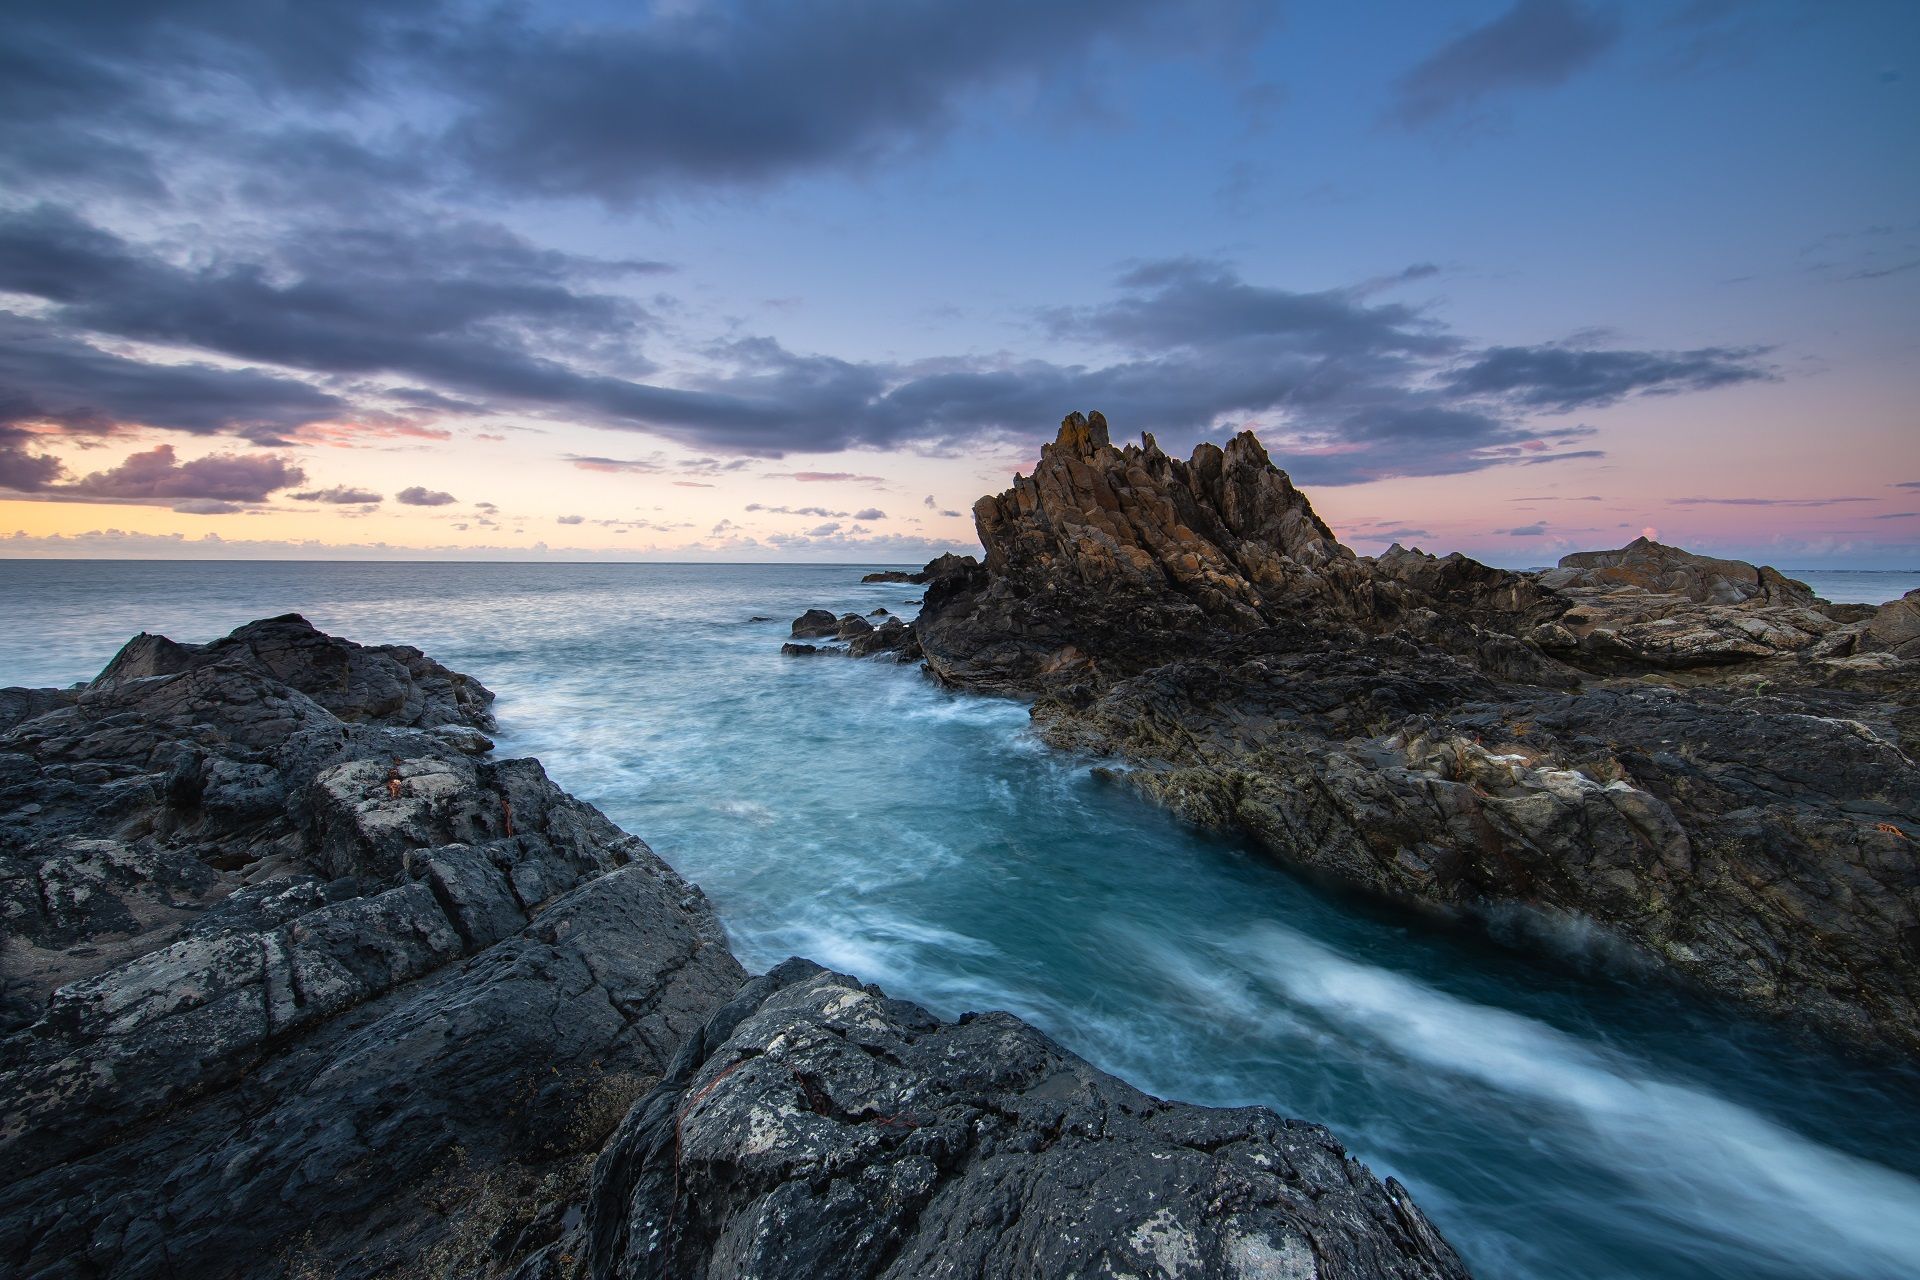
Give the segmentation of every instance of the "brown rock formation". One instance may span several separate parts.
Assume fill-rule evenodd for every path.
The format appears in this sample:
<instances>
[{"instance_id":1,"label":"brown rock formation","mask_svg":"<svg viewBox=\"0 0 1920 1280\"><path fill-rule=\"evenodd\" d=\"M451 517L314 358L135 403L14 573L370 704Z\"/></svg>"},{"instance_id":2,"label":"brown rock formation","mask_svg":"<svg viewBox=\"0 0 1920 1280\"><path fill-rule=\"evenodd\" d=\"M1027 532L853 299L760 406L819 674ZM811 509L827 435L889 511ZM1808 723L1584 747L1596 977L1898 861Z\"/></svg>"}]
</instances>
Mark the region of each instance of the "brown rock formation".
<instances>
[{"instance_id":1,"label":"brown rock formation","mask_svg":"<svg viewBox=\"0 0 1920 1280\"><path fill-rule=\"evenodd\" d=\"M1562 603L1525 577L1456 556L1441 559L1399 549L1375 563L1344 547L1249 431L1221 447L1203 442L1186 462L1167 456L1147 434L1140 445L1112 446L1102 415L1069 415L1031 477L1017 476L1008 492L980 499L973 508L987 562L929 566L930 589L920 637L933 671L957 682L1016 688L1044 673L1071 680L1090 670L1119 675L1134 673L1176 654L1204 652L1231 637L1293 618L1356 625L1372 630L1409 626L1448 648L1478 649L1480 623L1497 618L1509 629L1557 615ZM1553 663L1503 642L1499 646L1546 678Z\"/></svg>"},{"instance_id":2,"label":"brown rock formation","mask_svg":"<svg viewBox=\"0 0 1920 1280\"><path fill-rule=\"evenodd\" d=\"M1765 605L1811 606L1817 599L1807 584L1786 577L1770 566L1756 566L1743 561L1706 557L1642 537L1617 550L1572 553L1562 558L1557 569L1540 575L1541 584L1556 588L1577 587L1615 588L1636 587L1653 594L1675 594L1699 603L1731 605L1755 602Z\"/></svg>"}]
</instances>

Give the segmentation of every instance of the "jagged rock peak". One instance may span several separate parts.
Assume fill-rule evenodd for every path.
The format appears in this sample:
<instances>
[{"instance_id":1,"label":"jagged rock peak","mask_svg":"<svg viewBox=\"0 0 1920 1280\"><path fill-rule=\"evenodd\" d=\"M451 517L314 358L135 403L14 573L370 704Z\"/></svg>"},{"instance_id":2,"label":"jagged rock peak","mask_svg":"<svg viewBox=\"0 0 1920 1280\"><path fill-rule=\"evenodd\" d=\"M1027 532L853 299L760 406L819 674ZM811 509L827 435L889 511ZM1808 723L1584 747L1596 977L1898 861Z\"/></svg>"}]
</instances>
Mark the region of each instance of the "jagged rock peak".
<instances>
[{"instance_id":1,"label":"jagged rock peak","mask_svg":"<svg viewBox=\"0 0 1920 1280\"><path fill-rule=\"evenodd\" d=\"M1053 447L1071 452L1082 457L1090 457L1097 448L1110 447L1108 426L1103 414L1095 411L1086 415L1074 411L1064 419Z\"/></svg>"},{"instance_id":2,"label":"jagged rock peak","mask_svg":"<svg viewBox=\"0 0 1920 1280\"><path fill-rule=\"evenodd\" d=\"M1012 489L976 503L975 514L990 571L1039 580L1065 575L1086 585L1157 590L1177 586L1214 611L1230 613L1258 608L1263 591L1283 586L1294 570L1354 559L1250 432L1242 432L1224 447L1202 442L1187 463L1167 456L1149 434L1137 445L1113 446L1103 414L1068 414L1031 477L1016 476Z\"/></svg>"}]
</instances>

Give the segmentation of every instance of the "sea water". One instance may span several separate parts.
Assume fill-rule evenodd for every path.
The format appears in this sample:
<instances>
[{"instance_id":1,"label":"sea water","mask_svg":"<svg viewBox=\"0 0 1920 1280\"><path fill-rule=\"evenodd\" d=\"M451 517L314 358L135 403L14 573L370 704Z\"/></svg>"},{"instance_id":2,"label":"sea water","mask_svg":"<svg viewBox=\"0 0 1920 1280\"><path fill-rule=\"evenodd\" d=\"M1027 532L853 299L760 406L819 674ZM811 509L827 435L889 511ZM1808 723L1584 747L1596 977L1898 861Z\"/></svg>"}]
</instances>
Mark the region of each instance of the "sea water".
<instances>
[{"instance_id":1,"label":"sea water","mask_svg":"<svg viewBox=\"0 0 1920 1280\"><path fill-rule=\"evenodd\" d=\"M863 566L512 565L0 561L0 684L62 685L89 677L137 630L205 641L253 618L299 610L324 629L360 640L410 642L499 692L500 752L538 755L558 784L597 804L706 889L750 968L802 953L952 1016L970 1009L1013 1009L1102 1067L1162 1096L1223 1105L1260 1104L1325 1124L1377 1173L1400 1178L1481 1278L1775 1278L1920 1276L1920 1071L1846 1059L1634 975L1546 960L1304 884L1248 848L1192 830L1032 738L1020 702L942 692L912 666L778 655L791 619L807 607L914 614L915 586L859 584ZM1886 579L1884 600L1920 583Z\"/></svg>"}]
</instances>

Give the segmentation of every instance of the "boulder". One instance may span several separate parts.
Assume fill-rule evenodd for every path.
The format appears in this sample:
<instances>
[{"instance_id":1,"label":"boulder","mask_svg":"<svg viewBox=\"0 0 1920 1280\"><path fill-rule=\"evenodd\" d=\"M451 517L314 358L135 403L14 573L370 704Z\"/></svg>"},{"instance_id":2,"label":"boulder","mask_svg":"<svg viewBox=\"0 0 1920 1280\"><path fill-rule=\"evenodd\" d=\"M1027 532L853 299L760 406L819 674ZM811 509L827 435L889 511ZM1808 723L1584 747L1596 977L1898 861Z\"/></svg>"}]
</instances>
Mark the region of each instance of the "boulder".
<instances>
[{"instance_id":1,"label":"boulder","mask_svg":"<svg viewBox=\"0 0 1920 1280\"><path fill-rule=\"evenodd\" d=\"M796 639L830 637L834 635L840 624L838 618L829 611L821 609L809 609L792 623L791 636Z\"/></svg>"},{"instance_id":2,"label":"boulder","mask_svg":"<svg viewBox=\"0 0 1920 1280\"><path fill-rule=\"evenodd\" d=\"M682 1050L667 1078L630 1113L596 1164L589 1212L577 1232L549 1246L548 1254L584 1258L586 1276L747 1275L777 1278L1037 1275L1317 1276L1327 1280L1465 1277L1459 1259L1395 1181L1379 1182L1323 1129L1255 1108L1212 1110L1154 1099L1095 1069L1009 1013L971 1015L951 1024L853 979L796 959L753 981Z\"/></svg>"},{"instance_id":3,"label":"boulder","mask_svg":"<svg viewBox=\"0 0 1920 1280\"><path fill-rule=\"evenodd\" d=\"M1905 594L1901 599L1883 604L1871 618L1862 647L1874 651L1891 653L1902 658L1920 660L1920 588Z\"/></svg>"}]
</instances>

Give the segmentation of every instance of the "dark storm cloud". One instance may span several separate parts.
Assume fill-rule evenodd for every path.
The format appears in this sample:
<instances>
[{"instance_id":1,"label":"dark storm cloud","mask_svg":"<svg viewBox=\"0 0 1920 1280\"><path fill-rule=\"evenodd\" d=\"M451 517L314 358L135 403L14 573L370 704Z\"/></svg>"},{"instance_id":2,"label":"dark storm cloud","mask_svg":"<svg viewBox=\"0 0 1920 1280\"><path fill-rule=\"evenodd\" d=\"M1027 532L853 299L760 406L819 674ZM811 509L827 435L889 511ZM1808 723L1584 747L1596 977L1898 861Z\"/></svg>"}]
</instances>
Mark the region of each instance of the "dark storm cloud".
<instances>
[{"instance_id":1,"label":"dark storm cloud","mask_svg":"<svg viewBox=\"0 0 1920 1280\"><path fill-rule=\"evenodd\" d=\"M943 130L959 101L985 87L1034 73L1060 74L1103 37L1152 33L1156 39L1192 44L1194 30L1218 31L1220 7L1139 0L977 0L969 5L843 0L805 6L751 1L700 6L643 27L540 27L503 18L451 32L436 71L468 109L450 131L451 150L475 172L512 189L559 194L588 193L620 201L671 185L754 183L807 167L866 159ZM1232 6L1234 20L1255 8Z\"/></svg>"},{"instance_id":2,"label":"dark storm cloud","mask_svg":"<svg viewBox=\"0 0 1920 1280\"><path fill-rule=\"evenodd\" d=\"M412 486L402 490L395 495L397 501L404 505L429 507L448 505L457 501L452 494L429 490L422 486Z\"/></svg>"},{"instance_id":3,"label":"dark storm cloud","mask_svg":"<svg viewBox=\"0 0 1920 1280\"><path fill-rule=\"evenodd\" d=\"M1302 293L1248 284L1223 263L1189 258L1138 264L1117 280L1124 296L1104 306L1051 311L1044 316L1057 336L1097 338L1129 350L1151 352L1184 346L1209 346L1228 341L1270 341L1318 357L1436 356L1456 351L1461 344L1414 309L1400 304L1367 305L1351 290Z\"/></svg>"},{"instance_id":4,"label":"dark storm cloud","mask_svg":"<svg viewBox=\"0 0 1920 1280\"><path fill-rule=\"evenodd\" d=\"M1773 375L1757 362L1765 348L1707 348L1676 352L1580 349L1561 346L1493 347L1446 377L1446 386L1458 395L1502 397L1525 407L1559 411L1603 407L1635 395L1662 395L1772 379Z\"/></svg>"},{"instance_id":5,"label":"dark storm cloud","mask_svg":"<svg viewBox=\"0 0 1920 1280\"><path fill-rule=\"evenodd\" d=\"M1108 303L1047 314L1055 334L1116 355L1107 364L955 357L899 365L793 352L768 337L734 339L704 348L706 367L672 388L605 371L606 361L639 368L627 344L645 322L627 303L571 287L577 262L491 229L459 224L407 233L365 232L309 239L263 258L185 267L48 206L0 217L0 286L46 300L51 320L87 332L202 349L233 360L271 361L316 375L435 390L490 411L541 414L662 437L688 447L762 458L854 448L957 447L997 439L1029 441L1070 406L1112 407L1128 424L1189 442L1224 422L1257 423L1305 480L1341 484L1389 475L1432 475L1593 455L1562 451L1585 427L1541 431L1516 420L1523 412L1607 405L1627 395L1698 390L1764 376L1749 351L1713 349L1674 353L1547 346L1476 351L1422 309L1369 299L1381 285L1304 294L1247 283L1225 264L1186 259L1133 265ZM285 397L340 410L340 400L296 380L111 358L69 336L59 340L162 381L255 378L270 401L250 413L183 415L116 403L109 419L234 430L264 442L320 413L288 414ZM569 456L581 469L721 476L743 460ZM812 471L772 473L801 480L880 483L877 476ZM361 434L419 433L421 428L365 419Z\"/></svg>"},{"instance_id":6,"label":"dark storm cloud","mask_svg":"<svg viewBox=\"0 0 1920 1280\"><path fill-rule=\"evenodd\" d=\"M1263 21L1262 6L1178 0L978 0L970 5L849 0L803 5L747 0L599 21L575 10L546 16L526 8L417 0L293 5L207 0L192 4L11 5L0 20L0 161L17 178L90 181L150 195L168 187L170 152L233 155L284 198L341 189L466 185L622 200L700 186L754 184L820 165L856 164L942 132L965 101L1009 81L1069 75L1088 54L1113 41L1148 42L1156 49L1209 47L1244 38ZM326 123L365 117L405 93L432 95L434 125L388 131Z\"/></svg>"},{"instance_id":7,"label":"dark storm cloud","mask_svg":"<svg viewBox=\"0 0 1920 1280\"><path fill-rule=\"evenodd\" d=\"M198 363L160 364L107 352L34 318L0 310L0 424L43 424L82 434L106 434L124 425L139 425L201 434L224 433L267 439L308 424L326 421L350 410L346 401L300 380L256 369L221 368Z\"/></svg>"},{"instance_id":8,"label":"dark storm cloud","mask_svg":"<svg viewBox=\"0 0 1920 1280\"><path fill-rule=\"evenodd\" d=\"M294 493L288 496L296 500L339 505L367 505L381 503L383 495L371 491L345 486L336 486L326 489Z\"/></svg>"},{"instance_id":9,"label":"dark storm cloud","mask_svg":"<svg viewBox=\"0 0 1920 1280\"><path fill-rule=\"evenodd\" d=\"M291 237L271 255L185 267L92 225L65 209L45 205L0 215L0 287L53 303L50 319L71 329L188 346L326 375L402 374L471 395L517 404L601 398L621 380L585 378L534 348L538 342L595 347L636 334L644 317L627 300L577 290L568 283L580 260L536 247L496 228L458 222L408 231L344 230Z\"/></svg>"},{"instance_id":10,"label":"dark storm cloud","mask_svg":"<svg viewBox=\"0 0 1920 1280\"><path fill-rule=\"evenodd\" d=\"M1506 12L1446 43L1396 80L1389 118L1406 127L1417 127L1475 104L1490 93L1557 86L1592 63L1619 39L1618 24L1602 8L1572 0L1517 0Z\"/></svg>"},{"instance_id":11,"label":"dark storm cloud","mask_svg":"<svg viewBox=\"0 0 1920 1280\"><path fill-rule=\"evenodd\" d=\"M172 446L163 444L134 454L115 467L86 475L69 484L42 489L43 494L65 500L180 503L195 500L236 503L263 502L271 493L305 482L305 473L287 459L276 456L217 454L180 463Z\"/></svg>"}]
</instances>

